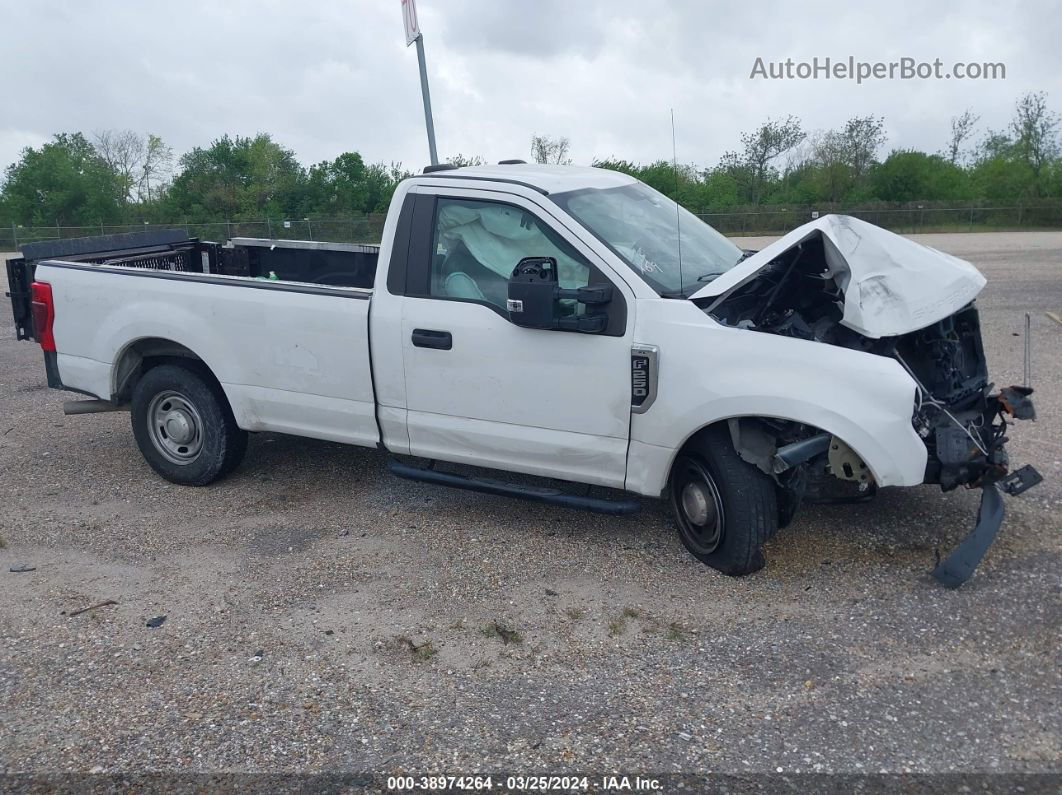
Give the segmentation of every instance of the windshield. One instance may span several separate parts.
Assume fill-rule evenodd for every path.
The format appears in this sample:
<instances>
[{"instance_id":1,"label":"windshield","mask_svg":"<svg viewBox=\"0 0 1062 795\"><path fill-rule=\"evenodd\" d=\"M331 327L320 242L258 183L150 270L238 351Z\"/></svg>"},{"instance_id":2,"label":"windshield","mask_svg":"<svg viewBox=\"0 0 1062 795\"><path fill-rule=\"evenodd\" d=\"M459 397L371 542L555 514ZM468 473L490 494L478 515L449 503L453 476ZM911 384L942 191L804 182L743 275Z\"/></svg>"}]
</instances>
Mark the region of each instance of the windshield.
<instances>
[{"instance_id":1,"label":"windshield","mask_svg":"<svg viewBox=\"0 0 1062 795\"><path fill-rule=\"evenodd\" d=\"M552 199L623 260L660 295L666 297L687 297L712 279L734 267L743 258L743 252L714 229L664 195L642 183L636 182L629 185L603 189L586 189L551 195Z\"/></svg>"}]
</instances>

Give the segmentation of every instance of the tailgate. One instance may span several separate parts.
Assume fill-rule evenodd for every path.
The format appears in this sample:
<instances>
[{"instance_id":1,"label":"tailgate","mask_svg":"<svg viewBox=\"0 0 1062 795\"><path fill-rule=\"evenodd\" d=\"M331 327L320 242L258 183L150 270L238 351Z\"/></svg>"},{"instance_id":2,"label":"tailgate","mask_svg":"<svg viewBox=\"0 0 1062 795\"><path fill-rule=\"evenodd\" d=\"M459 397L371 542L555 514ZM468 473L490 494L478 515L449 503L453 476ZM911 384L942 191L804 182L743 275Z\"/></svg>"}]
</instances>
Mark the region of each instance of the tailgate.
<instances>
[{"instance_id":1,"label":"tailgate","mask_svg":"<svg viewBox=\"0 0 1062 795\"><path fill-rule=\"evenodd\" d=\"M22 246L22 256L7 261L8 295L11 301L17 340L33 339L30 289L37 263L49 259L184 271L208 271L201 257L205 254L211 263L216 257L217 244L200 243L197 238L189 238L184 229L161 229L149 231L108 235L85 238L47 240L28 243Z\"/></svg>"},{"instance_id":2,"label":"tailgate","mask_svg":"<svg viewBox=\"0 0 1062 795\"><path fill-rule=\"evenodd\" d=\"M8 284L8 290L7 294L11 301L13 317L16 328L16 336L18 340L24 340L32 338L32 315L31 310L30 287L32 280L32 270L29 264L23 257L7 260L6 265Z\"/></svg>"}]
</instances>

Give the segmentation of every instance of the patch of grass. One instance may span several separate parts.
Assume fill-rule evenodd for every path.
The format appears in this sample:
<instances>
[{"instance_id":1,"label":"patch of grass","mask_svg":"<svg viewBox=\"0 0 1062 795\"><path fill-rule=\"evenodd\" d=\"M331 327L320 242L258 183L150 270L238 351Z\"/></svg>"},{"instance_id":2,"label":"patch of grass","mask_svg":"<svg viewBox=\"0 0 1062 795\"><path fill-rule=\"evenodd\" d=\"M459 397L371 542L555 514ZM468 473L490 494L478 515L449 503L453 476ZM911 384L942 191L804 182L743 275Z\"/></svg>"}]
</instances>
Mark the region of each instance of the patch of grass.
<instances>
[{"instance_id":1,"label":"patch of grass","mask_svg":"<svg viewBox=\"0 0 1062 795\"><path fill-rule=\"evenodd\" d=\"M584 609L576 607L567 607L564 612L571 620L581 620L586 616L586 612Z\"/></svg>"},{"instance_id":2,"label":"patch of grass","mask_svg":"<svg viewBox=\"0 0 1062 795\"><path fill-rule=\"evenodd\" d=\"M616 637L625 633L627 628L627 620L643 619L643 612L637 608L628 606L623 609L619 615L611 620L608 625L609 636Z\"/></svg>"},{"instance_id":3,"label":"patch of grass","mask_svg":"<svg viewBox=\"0 0 1062 795\"><path fill-rule=\"evenodd\" d=\"M677 622L671 622L668 626L665 637L669 640L679 642L687 640L688 636L688 631L683 625Z\"/></svg>"},{"instance_id":4,"label":"patch of grass","mask_svg":"<svg viewBox=\"0 0 1062 795\"><path fill-rule=\"evenodd\" d=\"M404 636L398 636L395 640L401 646L405 648L409 651L414 662L425 662L429 660L438 653L431 640L427 640L419 644L415 643L411 638Z\"/></svg>"},{"instance_id":5,"label":"patch of grass","mask_svg":"<svg viewBox=\"0 0 1062 795\"><path fill-rule=\"evenodd\" d=\"M430 640L419 645L413 646L411 651L413 655L414 661L419 662L427 661L437 654L438 651Z\"/></svg>"},{"instance_id":6,"label":"patch of grass","mask_svg":"<svg viewBox=\"0 0 1062 795\"><path fill-rule=\"evenodd\" d=\"M517 630L507 626L499 621L495 620L483 627L482 634L487 637L499 639L506 645L523 643L523 638L521 633Z\"/></svg>"}]
</instances>

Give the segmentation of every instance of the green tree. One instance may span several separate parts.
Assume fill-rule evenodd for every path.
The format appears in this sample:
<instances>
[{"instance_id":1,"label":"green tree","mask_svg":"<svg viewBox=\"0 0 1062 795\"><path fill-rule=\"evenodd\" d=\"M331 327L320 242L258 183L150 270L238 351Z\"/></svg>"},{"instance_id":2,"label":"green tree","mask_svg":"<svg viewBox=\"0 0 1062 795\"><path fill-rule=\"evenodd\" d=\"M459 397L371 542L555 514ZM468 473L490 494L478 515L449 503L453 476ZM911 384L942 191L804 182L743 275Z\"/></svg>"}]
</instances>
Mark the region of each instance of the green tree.
<instances>
[{"instance_id":1,"label":"green tree","mask_svg":"<svg viewBox=\"0 0 1062 795\"><path fill-rule=\"evenodd\" d=\"M367 167L366 178L368 189L364 212L380 214L387 211L395 190L400 182L412 175L407 171L403 169L400 163L392 163L388 165L381 163L376 163Z\"/></svg>"},{"instance_id":2,"label":"green tree","mask_svg":"<svg viewBox=\"0 0 1062 795\"><path fill-rule=\"evenodd\" d=\"M268 134L259 133L254 138L224 135L206 148L197 147L180 158L180 171L174 179L166 200L166 208L178 218L188 218L194 221L204 221L244 217L280 217L298 214L306 198L306 174L292 151L275 142Z\"/></svg>"},{"instance_id":3,"label":"green tree","mask_svg":"<svg viewBox=\"0 0 1062 795\"><path fill-rule=\"evenodd\" d=\"M702 190L703 199L700 205L707 209L723 208L737 205L740 200L738 183L730 173L717 169L705 171Z\"/></svg>"},{"instance_id":4,"label":"green tree","mask_svg":"<svg viewBox=\"0 0 1062 795\"><path fill-rule=\"evenodd\" d=\"M380 163L366 165L357 152L348 152L340 155L332 161L326 161L311 167L307 181L305 207L306 211L327 217L354 213L365 214L385 212L399 182L410 175L397 164L387 165Z\"/></svg>"},{"instance_id":5,"label":"green tree","mask_svg":"<svg viewBox=\"0 0 1062 795\"><path fill-rule=\"evenodd\" d=\"M81 132L58 134L49 142L36 149L24 148L18 161L7 168L0 200L10 221L32 225L72 225L120 221L128 188L124 181L99 155Z\"/></svg>"},{"instance_id":6,"label":"green tree","mask_svg":"<svg viewBox=\"0 0 1062 795\"><path fill-rule=\"evenodd\" d=\"M1045 92L1029 92L1018 99L1015 108L1015 115L1010 126L1013 137L1015 155L1032 173L1034 177L1033 189L1036 195L1042 195L1044 188L1043 182L1045 167L1059 156L1058 130L1060 122L1059 116L1047 108Z\"/></svg>"},{"instance_id":7,"label":"green tree","mask_svg":"<svg viewBox=\"0 0 1062 795\"><path fill-rule=\"evenodd\" d=\"M809 159L792 168L782 179L769 198L772 203L787 204L799 204L806 205L824 201L828 201L825 176L818 164Z\"/></svg>"},{"instance_id":8,"label":"green tree","mask_svg":"<svg viewBox=\"0 0 1062 795\"><path fill-rule=\"evenodd\" d=\"M173 161L173 151L159 136L152 134L143 137L131 130L105 130L94 134L94 149L111 169L117 173L124 183L128 200L142 205L148 203L164 189L171 173Z\"/></svg>"},{"instance_id":9,"label":"green tree","mask_svg":"<svg viewBox=\"0 0 1062 795\"><path fill-rule=\"evenodd\" d=\"M742 151L738 152L725 152L718 167L729 175L748 203L759 203L764 199L779 175L773 164L776 159L800 144L807 137L798 118L791 116L782 121L769 119L754 131L741 134Z\"/></svg>"},{"instance_id":10,"label":"green tree","mask_svg":"<svg viewBox=\"0 0 1062 795\"><path fill-rule=\"evenodd\" d=\"M306 211L326 216L353 212L363 212L367 201L368 189L366 182L366 167L359 153L348 152L340 155L332 161L325 161L311 167L308 176L305 207Z\"/></svg>"},{"instance_id":11,"label":"green tree","mask_svg":"<svg viewBox=\"0 0 1062 795\"><path fill-rule=\"evenodd\" d=\"M947 152L947 159L954 164L958 164L963 154L963 144L971 137L980 117L969 108L961 114L951 119L950 137Z\"/></svg>"},{"instance_id":12,"label":"green tree","mask_svg":"<svg viewBox=\"0 0 1062 795\"><path fill-rule=\"evenodd\" d=\"M1062 160L1056 158L1045 168L1045 195L1054 198L1062 198Z\"/></svg>"},{"instance_id":13,"label":"green tree","mask_svg":"<svg viewBox=\"0 0 1062 795\"><path fill-rule=\"evenodd\" d=\"M819 169L820 183L828 200L835 201L852 197L876 160L876 154L886 140L883 119L871 116L851 118L842 129L829 131L822 135L814 149L814 158Z\"/></svg>"},{"instance_id":14,"label":"green tree","mask_svg":"<svg viewBox=\"0 0 1062 795\"><path fill-rule=\"evenodd\" d=\"M1035 196L1037 191L1037 177L1028 164L1017 158L1001 154L981 159L972 168L969 175L974 194L978 198L996 201L1011 201Z\"/></svg>"},{"instance_id":15,"label":"green tree","mask_svg":"<svg viewBox=\"0 0 1062 795\"><path fill-rule=\"evenodd\" d=\"M885 143L887 137L884 131L884 121L882 117L867 116L851 118L838 134L840 148L846 163L857 181L862 179L876 161L877 153Z\"/></svg>"},{"instance_id":16,"label":"green tree","mask_svg":"<svg viewBox=\"0 0 1062 795\"><path fill-rule=\"evenodd\" d=\"M473 156L467 156L459 153L443 160L443 162L459 167L481 166L486 164L486 160L481 156L477 155Z\"/></svg>"},{"instance_id":17,"label":"green tree","mask_svg":"<svg viewBox=\"0 0 1062 795\"><path fill-rule=\"evenodd\" d=\"M997 201L1012 201L1034 196L1037 192L1037 175L1023 158L1016 143L1005 132L989 131L976 150L973 164L969 171L969 178L975 198Z\"/></svg>"},{"instance_id":18,"label":"green tree","mask_svg":"<svg viewBox=\"0 0 1062 795\"><path fill-rule=\"evenodd\" d=\"M635 177L640 170L640 167L631 162L613 157L601 159L596 159L591 163L592 167L616 171L622 173Z\"/></svg>"},{"instance_id":19,"label":"green tree","mask_svg":"<svg viewBox=\"0 0 1062 795\"><path fill-rule=\"evenodd\" d=\"M959 166L939 155L930 155L923 152L911 150L896 150L882 163L873 169L870 178L872 195L877 198L890 201L945 200L960 200L968 197L967 176Z\"/></svg>"}]
</instances>

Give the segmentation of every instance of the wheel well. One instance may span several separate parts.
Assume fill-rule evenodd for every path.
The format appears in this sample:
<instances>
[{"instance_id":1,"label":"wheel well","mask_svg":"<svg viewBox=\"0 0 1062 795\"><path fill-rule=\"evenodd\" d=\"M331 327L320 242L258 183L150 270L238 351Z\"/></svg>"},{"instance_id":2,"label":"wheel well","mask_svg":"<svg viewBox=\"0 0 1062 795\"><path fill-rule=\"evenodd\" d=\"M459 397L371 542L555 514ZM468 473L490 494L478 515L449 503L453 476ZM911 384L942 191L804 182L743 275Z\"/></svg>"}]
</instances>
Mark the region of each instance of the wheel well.
<instances>
[{"instance_id":1,"label":"wheel well","mask_svg":"<svg viewBox=\"0 0 1062 795\"><path fill-rule=\"evenodd\" d=\"M825 429L790 419L760 416L740 416L718 420L699 429L690 435L681 446L676 454L675 459L706 434L720 427L727 428L735 450L741 458L776 479L772 464L776 450L782 443L823 433Z\"/></svg>"},{"instance_id":2,"label":"wheel well","mask_svg":"<svg viewBox=\"0 0 1062 795\"><path fill-rule=\"evenodd\" d=\"M672 477L677 460L702 438L716 428L722 426L726 427L731 420L721 419L703 426L691 433L672 454L668 467L666 479L661 494L662 499L666 498L670 490Z\"/></svg>"},{"instance_id":3,"label":"wheel well","mask_svg":"<svg viewBox=\"0 0 1062 795\"><path fill-rule=\"evenodd\" d=\"M851 455L873 479L876 475L859 453L828 428L823 428L791 419L763 416L740 416L718 420L699 429L690 435L679 448L671 462L672 469L676 458L708 432L721 426L728 428L730 437L736 451L741 458L777 480L777 473L774 468L775 453L783 446L818 435L829 434L834 441L832 449L837 452L839 444L842 458L845 454ZM843 480L854 478L836 475Z\"/></svg>"},{"instance_id":4,"label":"wheel well","mask_svg":"<svg viewBox=\"0 0 1062 795\"><path fill-rule=\"evenodd\" d=\"M732 440L737 448L738 441L735 437L735 429L732 424L746 421L753 423L757 423L764 418L750 416L746 417L737 417L720 419L701 427L690 434L679 447L676 454L676 457L684 452L712 430L721 427L729 427Z\"/></svg>"},{"instance_id":5,"label":"wheel well","mask_svg":"<svg viewBox=\"0 0 1062 795\"><path fill-rule=\"evenodd\" d=\"M112 402L120 404L129 402L137 382L150 369L161 364L170 363L193 364L203 374L216 381L216 378L201 358L195 352L183 345L168 339L151 337L139 339L125 348L119 356L113 371L112 392Z\"/></svg>"}]
</instances>

